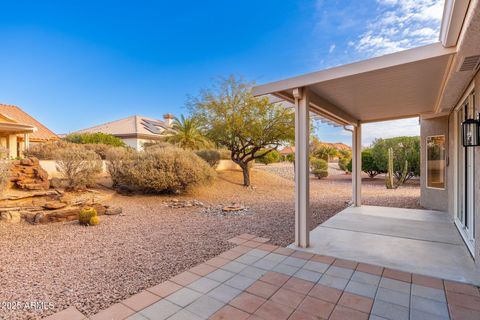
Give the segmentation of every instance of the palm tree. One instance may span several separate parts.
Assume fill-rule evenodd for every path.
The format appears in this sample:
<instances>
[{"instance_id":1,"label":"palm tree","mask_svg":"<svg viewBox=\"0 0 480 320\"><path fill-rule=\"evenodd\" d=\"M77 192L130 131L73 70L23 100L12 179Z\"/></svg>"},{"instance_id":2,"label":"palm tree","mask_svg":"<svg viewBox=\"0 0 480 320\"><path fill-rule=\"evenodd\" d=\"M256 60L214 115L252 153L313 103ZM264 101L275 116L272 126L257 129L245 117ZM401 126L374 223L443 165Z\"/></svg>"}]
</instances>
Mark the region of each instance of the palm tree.
<instances>
[{"instance_id":1,"label":"palm tree","mask_svg":"<svg viewBox=\"0 0 480 320\"><path fill-rule=\"evenodd\" d=\"M167 138L168 142L179 146L184 149L189 149L196 150L208 147L212 144L210 142L202 133L200 124L197 118L193 117L186 117L182 114L179 118L175 118L173 122L172 127Z\"/></svg>"}]
</instances>

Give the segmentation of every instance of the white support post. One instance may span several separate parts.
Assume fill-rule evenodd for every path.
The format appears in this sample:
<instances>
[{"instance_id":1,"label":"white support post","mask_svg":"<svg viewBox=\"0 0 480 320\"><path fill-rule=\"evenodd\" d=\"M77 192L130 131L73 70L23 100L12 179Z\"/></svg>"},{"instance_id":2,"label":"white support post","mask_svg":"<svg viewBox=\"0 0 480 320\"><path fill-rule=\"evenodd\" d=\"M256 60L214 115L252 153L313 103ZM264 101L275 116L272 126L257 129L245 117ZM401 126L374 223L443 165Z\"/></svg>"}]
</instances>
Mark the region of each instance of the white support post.
<instances>
[{"instance_id":1,"label":"white support post","mask_svg":"<svg viewBox=\"0 0 480 320\"><path fill-rule=\"evenodd\" d=\"M361 205L361 174L362 170L361 157L361 125L359 122L358 125L354 127L352 135L352 188L353 186L352 195L353 205L357 207Z\"/></svg>"},{"instance_id":2,"label":"white support post","mask_svg":"<svg viewBox=\"0 0 480 320\"><path fill-rule=\"evenodd\" d=\"M295 244L300 247L305 248L309 246L310 220L309 191L309 136L310 132L309 109L309 93L307 88L299 88L294 90L295 104Z\"/></svg>"}]
</instances>

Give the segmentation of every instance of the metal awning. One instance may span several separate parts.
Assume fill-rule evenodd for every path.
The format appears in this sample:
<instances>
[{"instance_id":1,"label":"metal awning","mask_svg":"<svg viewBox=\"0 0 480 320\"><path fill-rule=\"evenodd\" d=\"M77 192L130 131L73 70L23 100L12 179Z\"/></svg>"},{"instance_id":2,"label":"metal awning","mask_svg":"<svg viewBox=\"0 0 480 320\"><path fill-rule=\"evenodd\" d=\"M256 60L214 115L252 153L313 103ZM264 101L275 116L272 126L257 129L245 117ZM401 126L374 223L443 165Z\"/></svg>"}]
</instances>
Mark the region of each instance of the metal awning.
<instances>
[{"instance_id":1,"label":"metal awning","mask_svg":"<svg viewBox=\"0 0 480 320\"><path fill-rule=\"evenodd\" d=\"M316 72L258 86L253 88L254 95L261 95L270 94L294 103L293 91L297 88L308 88L311 96L310 107L312 111L323 116L330 121L343 125L361 122L371 122L398 119L417 116L434 112L439 101L450 67L451 61L455 54L455 48L445 48L439 43L428 45Z\"/></svg>"}]
</instances>

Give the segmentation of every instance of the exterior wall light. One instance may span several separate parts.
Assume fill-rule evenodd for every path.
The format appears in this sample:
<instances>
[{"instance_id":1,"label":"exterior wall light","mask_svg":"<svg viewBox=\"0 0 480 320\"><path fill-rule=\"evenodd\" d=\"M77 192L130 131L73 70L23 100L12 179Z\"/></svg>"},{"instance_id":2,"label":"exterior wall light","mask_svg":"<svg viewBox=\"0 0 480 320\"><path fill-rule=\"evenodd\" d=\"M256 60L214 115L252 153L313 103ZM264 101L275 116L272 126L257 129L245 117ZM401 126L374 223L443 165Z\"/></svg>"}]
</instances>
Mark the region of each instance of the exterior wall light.
<instances>
[{"instance_id":1,"label":"exterior wall light","mask_svg":"<svg viewBox=\"0 0 480 320\"><path fill-rule=\"evenodd\" d=\"M463 145L465 147L473 147L480 146L480 112L479 115L476 119L467 119L462 123Z\"/></svg>"}]
</instances>

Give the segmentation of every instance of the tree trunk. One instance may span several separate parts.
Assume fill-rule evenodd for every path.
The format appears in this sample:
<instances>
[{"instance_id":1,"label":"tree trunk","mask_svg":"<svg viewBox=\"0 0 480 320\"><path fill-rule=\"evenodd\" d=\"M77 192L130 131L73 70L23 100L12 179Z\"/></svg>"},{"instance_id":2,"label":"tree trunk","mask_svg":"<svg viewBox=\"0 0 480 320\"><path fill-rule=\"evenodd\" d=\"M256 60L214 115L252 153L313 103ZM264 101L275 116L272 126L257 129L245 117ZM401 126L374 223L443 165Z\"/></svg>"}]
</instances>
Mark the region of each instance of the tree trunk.
<instances>
[{"instance_id":1,"label":"tree trunk","mask_svg":"<svg viewBox=\"0 0 480 320\"><path fill-rule=\"evenodd\" d=\"M250 170L248 164L249 163L239 163L239 164L242 169L243 174L244 186L250 186Z\"/></svg>"}]
</instances>

